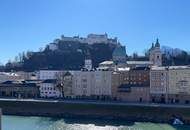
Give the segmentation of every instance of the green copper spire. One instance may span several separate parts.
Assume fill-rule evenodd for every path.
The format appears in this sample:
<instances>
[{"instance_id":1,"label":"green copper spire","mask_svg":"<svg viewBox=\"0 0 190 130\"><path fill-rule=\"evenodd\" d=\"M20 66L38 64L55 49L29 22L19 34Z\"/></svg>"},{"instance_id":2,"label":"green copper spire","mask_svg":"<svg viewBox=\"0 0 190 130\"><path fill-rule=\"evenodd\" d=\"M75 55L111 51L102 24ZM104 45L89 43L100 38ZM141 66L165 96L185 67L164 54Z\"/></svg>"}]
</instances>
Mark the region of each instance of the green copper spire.
<instances>
[{"instance_id":1,"label":"green copper spire","mask_svg":"<svg viewBox=\"0 0 190 130\"><path fill-rule=\"evenodd\" d=\"M157 38L156 42L155 47L160 47L159 39Z\"/></svg>"}]
</instances>

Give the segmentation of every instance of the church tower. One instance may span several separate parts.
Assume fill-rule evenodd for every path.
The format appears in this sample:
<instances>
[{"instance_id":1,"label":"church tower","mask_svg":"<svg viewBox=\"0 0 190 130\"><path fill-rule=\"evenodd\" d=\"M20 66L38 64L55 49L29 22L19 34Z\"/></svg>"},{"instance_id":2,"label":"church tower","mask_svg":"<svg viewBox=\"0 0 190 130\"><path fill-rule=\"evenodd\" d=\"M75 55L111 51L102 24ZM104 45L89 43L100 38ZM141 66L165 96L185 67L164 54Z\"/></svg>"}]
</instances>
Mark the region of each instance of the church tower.
<instances>
[{"instance_id":1,"label":"church tower","mask_svg":"<svg viewBox=\"0 0 190 130\"><path fill-rule=\"evenodd\" d=\"M153 42L151 49L150 50L149 60L153 62L153 65L158 66L162 66L162 53L161 52L159 40L157 38L155 46Z\"/></svg>"},{"instance_id":2,"label":"church tower","mask_svg":"<svg viewBox=\"0 0 190 130\"><path fill-rule=\"evenodd\" d=\"M89 71L92 70L92 62L91 58L90 53L88 50L85 58L85 63L84 68Z\"/></svg>"}]
</instances>

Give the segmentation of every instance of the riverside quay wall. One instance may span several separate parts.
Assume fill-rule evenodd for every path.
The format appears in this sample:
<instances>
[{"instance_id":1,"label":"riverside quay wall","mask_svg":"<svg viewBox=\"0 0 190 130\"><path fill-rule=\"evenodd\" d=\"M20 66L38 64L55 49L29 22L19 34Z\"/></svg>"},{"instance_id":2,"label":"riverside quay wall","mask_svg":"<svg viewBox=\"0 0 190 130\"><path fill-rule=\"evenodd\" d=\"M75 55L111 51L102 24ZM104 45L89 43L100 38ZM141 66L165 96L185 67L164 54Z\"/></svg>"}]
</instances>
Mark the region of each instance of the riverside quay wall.
<instances>
[{"instance_id":1,"label":"riverside quay wall","mask_svg":"<svg viewBox=\"0 0 190 130\"><path fill-rule=\"evenodd\" d=\"M29 116L43 116L61 118L85 118L112 119L128 121L135 121L150 122L171 123L175 118L179 118L187 124L190 124L190 106L165 105L147 104L135 104L117 103L109 102L111 103L98 102L100 103L95 102L73 101L44 101L36 100L32 101L26 100L0 100L0 108L1 108L4 115L8 115Z\"/></svg>"}]
</instances>

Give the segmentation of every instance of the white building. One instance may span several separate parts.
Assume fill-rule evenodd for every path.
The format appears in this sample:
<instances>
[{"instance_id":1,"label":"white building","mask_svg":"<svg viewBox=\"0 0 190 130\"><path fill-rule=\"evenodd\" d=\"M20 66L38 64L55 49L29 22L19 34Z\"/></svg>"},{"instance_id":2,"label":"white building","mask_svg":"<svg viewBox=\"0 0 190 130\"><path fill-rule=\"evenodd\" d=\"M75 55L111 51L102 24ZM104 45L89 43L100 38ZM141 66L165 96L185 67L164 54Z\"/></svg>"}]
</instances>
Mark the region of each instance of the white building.
<instances>
[{"instance_id":1,"label":"white building","mask_svg":"<svg viewBox=\"0 0 190 130\"><path fill-rule=\"evenodd\" d=\"M75 97L80 96L88 96L86 97L95 96L111 96L111 71L75 71L73 74L73 93Z\"/></svg>"},{"instance_id":2,"label":"white building","mask_svg":"<svg viewBox=\"0 0 190 130\"><path fill-rule=\"evenodd\" d=\"M65 71L55 70L40 70L37 72L37 76L39 80L43 80L43 81L40 86L40 95L41 97L50 98L54 98L63 97L63 91L61 87L59 88L57 84L57 81L64 72Z\"/></svg>"},{"instance_id":3,"label":"white building","mask_svg":"<svg viewBox=\"0 0 190 130\"><path fill-rule=\"evenodd\" d=\"M52 79L47 79L49 80L45 80L41 83L40 88L40 97L49 98L59 98L63 97L63 94L60 88L56 86L56 80Z\"/></svg>"}]
</instances>

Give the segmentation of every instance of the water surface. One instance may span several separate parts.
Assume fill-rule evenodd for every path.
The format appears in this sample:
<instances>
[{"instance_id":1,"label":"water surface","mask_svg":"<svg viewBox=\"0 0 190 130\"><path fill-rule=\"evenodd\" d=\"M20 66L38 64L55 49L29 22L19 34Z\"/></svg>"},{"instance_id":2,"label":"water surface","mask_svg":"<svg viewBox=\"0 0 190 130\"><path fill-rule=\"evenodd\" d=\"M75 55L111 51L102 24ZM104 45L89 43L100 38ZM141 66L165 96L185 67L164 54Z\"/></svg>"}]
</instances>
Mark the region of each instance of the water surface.
<instances>
[{"instance_id":1,"label":"water surface","mask_svg":"<svg viewBox=\"0 0 190 130\"><path fill-rule=\"evenodd\" d=\"M117 121L101 120L73 119L60 119L41 117L31 117L11 116L3 116L2 119L2 125L3 129L1 130L190 130L190 126L181 126L175 127L168 124L145 123L136 122L134 123L129 123L122 121Z\"/></svg>"}]
</instances>

